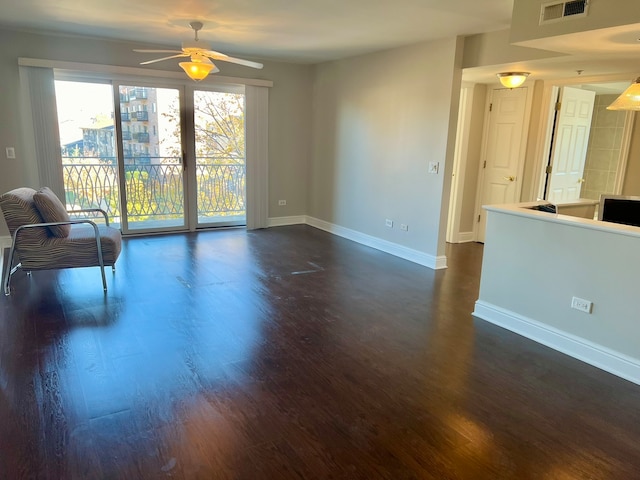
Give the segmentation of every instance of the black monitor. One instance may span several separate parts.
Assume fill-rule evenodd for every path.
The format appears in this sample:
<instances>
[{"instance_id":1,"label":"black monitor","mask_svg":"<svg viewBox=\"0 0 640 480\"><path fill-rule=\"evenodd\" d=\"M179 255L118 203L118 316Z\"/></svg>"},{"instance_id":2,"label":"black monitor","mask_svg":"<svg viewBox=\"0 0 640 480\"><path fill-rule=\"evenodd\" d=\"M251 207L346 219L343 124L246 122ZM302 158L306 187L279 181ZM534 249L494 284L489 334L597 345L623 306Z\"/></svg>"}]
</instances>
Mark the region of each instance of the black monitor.
<instances>
[{"instance_id":1,"label":"black monitor","mask_svg":"<svg viewBox=\"0 0 640 480\"><path fill-rule=\"evenodd\" d=\"M640 196L609 195L601 194L598 215L598 219L604 221L640 227Z\"/></svg>"}]
</instances>

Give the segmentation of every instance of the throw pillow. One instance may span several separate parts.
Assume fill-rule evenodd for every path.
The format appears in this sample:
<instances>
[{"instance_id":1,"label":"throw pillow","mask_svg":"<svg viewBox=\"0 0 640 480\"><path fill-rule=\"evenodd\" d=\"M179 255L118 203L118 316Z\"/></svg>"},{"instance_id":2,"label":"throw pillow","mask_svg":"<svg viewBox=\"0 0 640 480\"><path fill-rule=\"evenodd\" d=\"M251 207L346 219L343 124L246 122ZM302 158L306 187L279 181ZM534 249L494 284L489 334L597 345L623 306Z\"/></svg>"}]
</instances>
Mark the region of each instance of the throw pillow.
<instances>
[{"instance_id":1,"label":"throw pillow","mask_svg":"<svg viewBox=\"0 0 640 480\"><path fill-rule=\"evenodd\" d=\"M69 221L70 219L65 207L52 190L47 187L43 187L33 195L34 202L45 223L54 222L58 222ZM72 227L68 225L57 225L48 227L52 235L56 237L64 238L69 236Z\"/></svg>"}]
</instances>

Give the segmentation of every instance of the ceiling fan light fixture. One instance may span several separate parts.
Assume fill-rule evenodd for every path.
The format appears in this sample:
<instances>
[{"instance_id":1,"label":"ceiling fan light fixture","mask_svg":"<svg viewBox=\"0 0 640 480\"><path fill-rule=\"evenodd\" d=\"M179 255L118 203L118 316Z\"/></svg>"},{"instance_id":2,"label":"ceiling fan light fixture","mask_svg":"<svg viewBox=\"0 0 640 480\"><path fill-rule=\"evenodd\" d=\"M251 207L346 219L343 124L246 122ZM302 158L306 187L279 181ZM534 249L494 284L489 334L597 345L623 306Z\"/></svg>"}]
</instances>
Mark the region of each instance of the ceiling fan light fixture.
<instances>
[{"instance_id":1,"label":"ceiling fan light fixture","mask_svg":"<svg viewBox=\"0 0 640 480\"><path fill-rule=\"evenodd\" d=\"M142 65L147 65L176 58L185 58L190 57L190 61L181 62L179 65L192 80L199 81L204 79L211 73L219 72L219 69L209 60L212 59L259 69L263 69L263 64L256 62L233 57L217 51L211 50L211 46L207 43L200 41L198 37L198 32L203 26L202 22L192 21L190 25L194 31L195 41L183 42L180 50L150 49L134 49L135 52L148 53L169 53L173 55L145 61L140 63Z\"/></svg>"},{"instance_id":2,"label":"ceiling fan light fixture","mask_svg":"<svg viewBox=\"0 0 640 480\"><path fill-rule=\"evenodd\" d=\"M618 98L607 107L607 110L621 110L640 111L640 77L638 77Z\"/></svg>"},{"instance_id":3,"label":"ceiling fan light fixture","mask_svg":"<svg viewBox=\"0 0 640 480\"><path fill-rule=\"evenodd\" d=\"M530 74L529 72L504 72L496 74L501 84L505 87L511 89L517 88L522 85Z\"/></svg>"},{"instance_id":4,"label":"ceiling fan light fixture","mask_svg":"<svg viewBox=\"0 0 640 480\"><path fill-rule=\"evenodd\" d=\"M200 81L206 78L213 69L217 67L213 64L210 60L205 58L201 60L201 59L192 58L190 62L180 62L179 65L192 80L196 81Z\"/></svg>"}]
</instances>

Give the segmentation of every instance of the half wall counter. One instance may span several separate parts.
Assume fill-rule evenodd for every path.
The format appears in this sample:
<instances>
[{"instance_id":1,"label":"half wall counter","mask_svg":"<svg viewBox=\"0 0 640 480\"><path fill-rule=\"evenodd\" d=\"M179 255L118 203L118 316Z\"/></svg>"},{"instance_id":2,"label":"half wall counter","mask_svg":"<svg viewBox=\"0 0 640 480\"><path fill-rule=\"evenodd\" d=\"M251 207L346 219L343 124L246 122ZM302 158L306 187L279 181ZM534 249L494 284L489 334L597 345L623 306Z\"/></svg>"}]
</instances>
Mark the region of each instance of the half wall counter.
<instances>
[{"instance_id":1,"label":"half wall counter","mask_svg":"<svg viewBox=\"0 0 640 480\"><path fill-rule=\"evenodd\" d=\"M525 203L513 205L487 206L487 225L479 297L475 305L474 316L498 325L640 385L640 228L536 210L540 203ZM590 306L588 313L571 306Z\"/></svg>"}]
</instances>

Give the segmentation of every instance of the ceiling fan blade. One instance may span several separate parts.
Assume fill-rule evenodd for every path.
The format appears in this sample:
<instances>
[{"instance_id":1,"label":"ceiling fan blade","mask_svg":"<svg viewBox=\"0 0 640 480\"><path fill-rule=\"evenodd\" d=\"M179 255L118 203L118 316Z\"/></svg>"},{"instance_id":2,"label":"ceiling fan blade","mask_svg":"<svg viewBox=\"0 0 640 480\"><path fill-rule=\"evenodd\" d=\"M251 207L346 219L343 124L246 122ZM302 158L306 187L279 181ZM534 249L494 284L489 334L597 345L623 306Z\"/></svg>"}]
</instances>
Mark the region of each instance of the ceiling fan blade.
<instances>
[{"instance_id":1,"label":"ceiling fan blade","mask_svg":"<svg viewBox=\"0 0 640 480\"><path fill-rule=\"evenodd\" d=\"M154 49L133 49L134 52L145 53L183 53L183 51L181 50L174 50Z\"/></svg>"},{"instance_id":2,"label":"ceiling fan blade","mask_svg":"<svg viewBox=\"0 0 640 480\"><path fill-rule=\"evenodd\" d=\"M215 60L218 60L242 65L254 68L261 69L263 68L263 64L260 63L242 59L229 56L219 52L213 51L207 51L202 54Z\"/></svg>"},{"instance_id":3,"label":"ceiling fan blade","mask_svg":"<svg viewBox=\"0 0 640 480\"><path fill-rule=\"evenodd\" d=\"M186 54L182 53L183 54L179 54L161 58L143 62L140 63L140 65L146 65L166 60L174 58L183 57L187 57L190 55Z\"/></svg>"}]
</instances>

